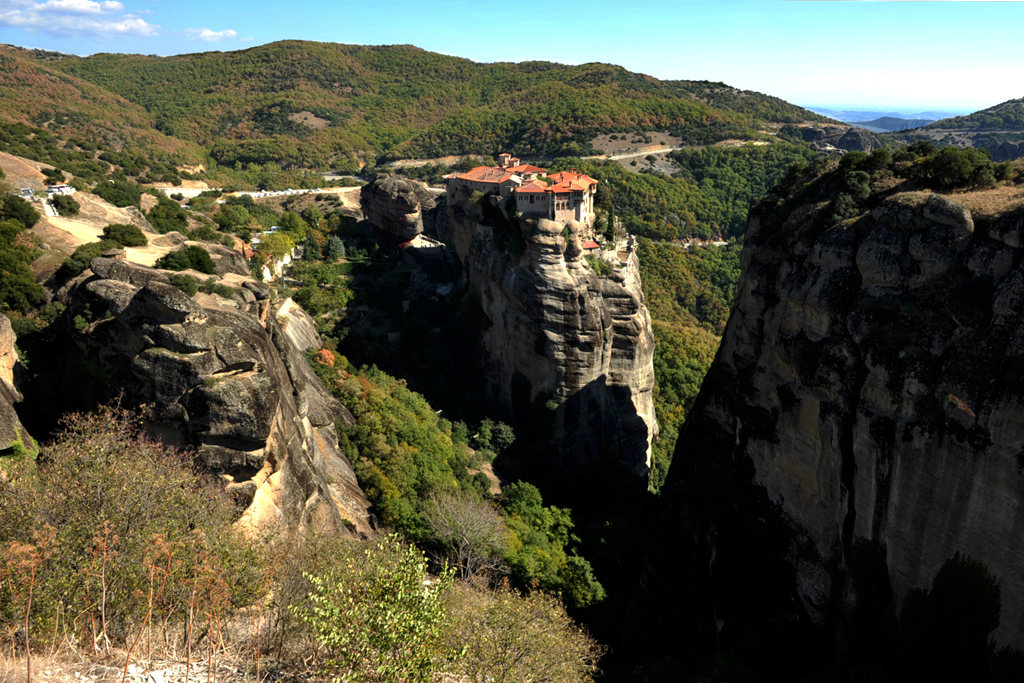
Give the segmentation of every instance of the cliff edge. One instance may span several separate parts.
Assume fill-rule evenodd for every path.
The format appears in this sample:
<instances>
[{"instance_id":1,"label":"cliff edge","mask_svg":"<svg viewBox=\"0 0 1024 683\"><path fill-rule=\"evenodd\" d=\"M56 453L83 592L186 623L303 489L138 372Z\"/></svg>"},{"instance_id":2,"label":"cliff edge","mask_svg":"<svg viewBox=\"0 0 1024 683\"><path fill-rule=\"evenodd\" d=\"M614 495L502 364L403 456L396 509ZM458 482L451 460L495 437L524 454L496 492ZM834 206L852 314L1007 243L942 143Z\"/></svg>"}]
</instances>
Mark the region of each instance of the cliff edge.
<instances>
[{"instance_id":1,"label":"cliff edge","mask_svg":"<svg viewBox=\"0 0 1024 683\"><path fill-rule=\"evenodd\" d=\"M871 196L867 212L837 221L831 203L809 195L772 195L752 211L745 242L738 296L719 351L681 434L663 492L659 537L652 547L644 592L664 601L654 628L708 648L750 645L761 638L765 662L775 642L813 644L813 633L848 653L893 627L910 591L929 588L943 565L958 553L980 561L1001 586L1001 611L995 642L1017 645L1024 634L1024 549L1019 542L1024 516L1024 211L1011 187L956 195L894 189Z\"/></svg>"},{"instance_id":2,"label":"cliff edge","mask_svg":"<svg viewBox=\"0 0 1024 683\"><path fill-rule=\"evenodd\" d=\"M478 197L462 187L450 193L445 202L446 220L443 236L456 250L470 284L479 294L480 305L490 324L483 334L483 356L490 394L517 425L529 425L544 435L566 467L608 460L623 464L644 480L650 468L650 446L658 431L653 406L653 338L650 319L642 294L636 254L631 241L620 249L593 256L604 265L599 275L584 257L579 223L562 224L543 219L508 219L492 195Z\"/></svg>"},{"instance_id":3,"label":"cliff edge","mask_svg":"<svg viewBox=\"0 0 1024 683\"><path fill-rule=\"evenodd\" d=\"M80 354L72 361L90 369L91 379L105 395L121 393L126 404L142 406L150 432L172 445L194 448L199 462L217 474L243 510L241 522L258 530L265 527L328 526L369 532L368 503L337 441L336 422L351 424L353 416L323 387L292 338L309 340L312 324L298 307L290 305L280 319L274 315L270 287L248 277L228 272L217 281L218 292L189 295L172 285L164 272L121 260L102 257L60 293L67 305L68 334ZM280 320L291 328L307 330L300 335L286 333Z\"/></svg>"}]
</instances>

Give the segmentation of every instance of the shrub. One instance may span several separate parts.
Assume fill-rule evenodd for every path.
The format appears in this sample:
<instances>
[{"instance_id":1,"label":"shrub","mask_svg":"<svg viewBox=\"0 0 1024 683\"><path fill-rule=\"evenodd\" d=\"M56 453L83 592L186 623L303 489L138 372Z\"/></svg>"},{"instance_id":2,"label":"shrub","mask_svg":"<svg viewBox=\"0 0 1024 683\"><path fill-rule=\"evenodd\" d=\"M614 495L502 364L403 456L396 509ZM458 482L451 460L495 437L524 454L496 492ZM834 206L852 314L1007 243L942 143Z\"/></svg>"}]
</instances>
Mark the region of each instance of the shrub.
<instances>
[{"instance_id":1,"label":"shrub","mask_svg":"<svg viewBox=\"0 0 1024 683\"><path fill-rule=\"evenodd\" d=\"M64 183L64 173L58 168L49 168L41 170L47 183L54 184Z\"/></svg>"},{"instance_id":2,"label":"shrub","mask_svg":"<svg viewBox=\"0 0 1024 683\"><path fill-rule=\"evenodd\" d=\"M465 652L462 657L450 663L446 670L468 677L472 681L512 682L517 681L546 681L570 683L589 681L598 673L597 663L604 649L568 616L560 601L553 595L538 591L521 594L505 585L493 591L482 591L466 586L458 586L449 593L449 608L453 618L448 633L449 650Z\"/></svg>"},{"instance_id":3,"label":"shrub","mask_svg":"<svg viewBox=\"0 0 1024 683\"><path fill-rule=\"evenodd\" d=\"M63 263L59 271L59 275L64 278L75 277L91 266L91 261L106 251L121 247L120 243L105 239L100 241L85 244L78 247Z\"/></svg>"},{"instance_id":4,"label":"shrub","mask_svg":"<svg viewBox=\"0 0 1024 683\"><path fill-rule=\"evenodd\" d=\"M196 241L217 241L220 234L213 227L208 224L204 223L189 233L189 239Z\"/></svg>"},{"instance_id":5,"label":"shrub","mask_svg":"<svg viewBox=\"0 0 1024 683\"><path fill-rule=\"evenodd\" d=\"M329 674L353 681L429 680L446 659L443 638L447 614L444 597L452 582L452 571L445 570L437 580L427 574L426 558L417 548L400 544L397 536L391 535L358 551L354 545L341 560L325 573L307 576L312 588L308 596L309 604L294 606L294 613L315 635L328 654Z\"/></svg>"},{"instance_id":6,"label":"shrub","mask_svg":"<svg viewBox=\"0 0 1024 683\"><path fill-rule=\"evenodd\" d=\"M188 225L188 213L176 202L160 195L157 203L147 214L148 219L155 229L162 234L173 231L184 231Z\"/></svg>"},{"instance_id":7,"label":"shrub","mask_svg":"<svg viewBox=\"0 0 1024 683\"><path fill-rule=\"evenodd\" d=\"M611 274L612 270L611 264L602 258L587 255L584 257L586 262L597 275L604 277Z\"/></svg>"},{"instance_id":8,"label":"shrub","mask_svg":"<svg viewBox=\"0 0 1024 683\"><path fill-rule=\"evenodd\" d=\"M120 207L134 206L138 209L141 197L141 188L136 184L124 178L116 178L100 181L93 190L94 193L115 206Z\"/></svg>"},{"instance_id":9,"label":"shrub","mask_svg":"<svg viewBox=\"0 0 1024 683\"><path fill-rule=\"evenodd\" d=\"M215 266L209 253L201 247L195 245L191 245L160 257L153 265L157 268L179 271L190 269L207 274L213 274Z\"/></svg>"},{"instance_id":10,"label":"shrub","mask_svg":"<svg viewBox=\"0 0 1024 683\"><path fill-rule=\"evenodd\" d=\"M103 239L112 240L126 247L137 247L146 246L149 242L138 226L127 224L108 224L103 231Z\"/></svg>"},{"instance_id":11,"label":"shrub","mask_svg":"<svg viewBox=\"0 0 1024 683\"><path fill-rule=\"evenodd\" d=\"M234 295L234 291L231 287L218 283L215 278L208 278L199 287L199 291L209 294L215 294L223 298L232 299Z\"/></svg>"},{"instance_id":12,"label":"shrub","mask_svg":"<svg viewBox=\"0 0 1024 683\"><path fill-rule=\"evenodd\" d=\"M236 606L256 595L254 555L231 527L233 507L223 496L201 485L184 456L139 434L137 416L115 408L104 408L94 414L70 416L54 441L44 446L39 461L25 460L10 465L7 478L0 478L0 556L7 559L14 547L36 555L38 564L30 624L33 640L66 633L88 644L123 646L151 613L153 623L162 623L165 634L191 610ZM7 571L0 585L0 626L10 635L25 611L20 608L28 577L9 562L0 561L0 572ZM200 585L202 598L192 591Z\"/></svg>"},{"instance_id":13,"label":"shrub","mask_svg":"<svg viewBox=\"0 0 1024 683\"><path fill-rule=\"evenodd\" d=\"M190 275L182 273L176 273L169 276L170 284L176 287L189 296L192 296L197 293L199 289L198 280L194 277Z\"/></svg>"},{"instance_id":14,"label":"shrub","mask_svg":"<svg viewBox=\"0 0 1024 683\"><path fill-rule=\"evenodd\" d=\"M77 215L80 210L80 204L72 197L68 195L59 194L48 200L60 216L66 216Z\"/></svg>"},{"instance_id":15,"label":"shrub","mask_svg":"<svg viewBox=\"0 0 1024 683\"><path fill-rule=\"evenodd\" d=\"M0 203L0 220L13 219L19 221L26 228L31 228L40 220L41 216L37 210L31 206L29 202L15 195L6 195Z\"/></svg>"}]
</instances>

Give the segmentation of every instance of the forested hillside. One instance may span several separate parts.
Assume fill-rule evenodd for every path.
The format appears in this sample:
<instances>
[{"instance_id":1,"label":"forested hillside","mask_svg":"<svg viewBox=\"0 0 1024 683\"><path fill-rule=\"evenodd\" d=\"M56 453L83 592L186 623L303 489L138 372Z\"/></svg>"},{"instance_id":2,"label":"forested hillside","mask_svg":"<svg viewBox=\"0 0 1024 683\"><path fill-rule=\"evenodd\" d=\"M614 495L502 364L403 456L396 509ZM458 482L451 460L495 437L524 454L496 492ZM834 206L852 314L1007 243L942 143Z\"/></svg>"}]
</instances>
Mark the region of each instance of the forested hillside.
<instances>
[{"instance_id":1,"label":"forested hillside","mask_svg":"<svg viewBox=\"0 0 1024 683\"><path fill-rule=\"evenodd\" d=\"M927 127L931 129L958 129L978 131L988 131L1005 130L1024 131L1024 99L1014 99L967 115L936 121Z\"/></svg>"},{"instance_id":2,"label":"forested hillside","mask_svg":"<svg viewBox=\"0 0 1024 683\"><path fill-rule=\"evenodd\" d=\"M349 168L377 158L423 157L475 153L494 154L501 148L514 148L520 156L586 153L592 136L600 132L640 129L665 129L695 145L728 138L762 137L765 124L821 120L817 115L778 99L709 82L662 81L607 64L566 65L542 62L480 64L407 46L363 46L287 41L229 53L215 52L167 57L109 54L80 58L68 56L51 63L53 67L101 86L148 110L162 132L205 145L220 164L276 162L307 167Z\"/></svg>"},{"instance_id":3,"label":"forested hillside","mask_svg":"<svg viewBox=\"0 0 1024 683\"><path fill-rule=\"evenodd\" d=\"M40 53L6 46L0 48L0 123L4 124L4 142L21 144L23 151L32 151L33 139L50 136L61 141L59 146L70 153L76 150L91 152L95 150L118 151L127 148L142 151L152 157L199 161L203 153L195 143L186 143L157 131L155 118L143 108L103 88L52 68L60 62L44 61L34 56ZM40 140L36 147L57 143L47 140ZM11 132L10 124L22 124L22 128Z\"/></svg>"}]
</instances>

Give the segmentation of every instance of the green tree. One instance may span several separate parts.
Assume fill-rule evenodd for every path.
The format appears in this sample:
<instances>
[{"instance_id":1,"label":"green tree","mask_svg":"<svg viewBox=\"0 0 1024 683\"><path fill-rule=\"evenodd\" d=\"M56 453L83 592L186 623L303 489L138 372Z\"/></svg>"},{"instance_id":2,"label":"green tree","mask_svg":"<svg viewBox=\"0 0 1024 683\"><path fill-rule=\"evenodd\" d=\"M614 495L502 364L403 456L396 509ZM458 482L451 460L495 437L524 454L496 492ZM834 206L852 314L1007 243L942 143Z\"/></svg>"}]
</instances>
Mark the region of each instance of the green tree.
<instances>
[{"instance_id":1,"label":"green tree","mask_svg":"<svg viewBox=\"0 0 1024 683\"><path fill-rule=\"evenodd\" d=\"M161 233L175 231L184 232L189 224L188 213L176 202L164 196L159 196L157 204L150 209L147 216L154 228Z\"/></svg>"},{"instance_id":2,"label":"green tree","mask_svg":"<svg viewBox=\"0 0 1024 683\"><path fill-rule=\"evenodd\" d=\"M294 249L295 245L295 241L288 235L280 231L276 231L261 236L260 244L257 245L256 251L268 257L272 257L276 260L280 260Z\"/></svg>"},{"instance_id":3,"label":"green tree","mask_svg":"<svg viewBox=\"0 0 1024 683\"><path fill-rule=\"evenodd\" d=\"M413 546L403 546L396 535L390 535L359 552L354 552L325 573L307 577L312 586L308 606L295 606L296 615L312 632L329 654L329 674L353 681L429 681L447 659L443 641L447 612L444 598L452 583L452 570L444 569L436 580L428 574L425 555Z\"/></svg>"},{"instance_id":4,"label":"green tree","mask_svg":"<svg viewBox=\"0 0 1024 683\"><path fill-rule=\"evenodd\" d=\"M60 216L68 216L77 215L80 210L80 205L71 195L57 194L49 201Z\"/></svg>"},{"instance_id":5,"label":"green tree","mask_svg":"<svg viewBox=\"0 0 1024 683\"><path fill-rule=\"evenodd\" d=\"M454 622L448 630L449 651L466 653L448 665L447 669L478 683L517 683L525 681L548 681L552 683L583 683L591 680L598 672L597 663L604 649L567 615L564 607L557 597L541 591L532 591L522 594L505 584L492 591L483 591L459 584L449 594L449 603Z\"/></svg>"},{"instance_id":6,"label":"green tree","mask_svg":"<svg viewBox=\"0 0 1024 683\"><path fill-rule=\"evenodd\" d=\"M190 245L164 255L155 262L154 267L159 268L178 271L192 269L207 274L214 274L215 265L209 253L201 247L196 245Z\"/></svg>"},{"instance_id":7,"label":"green tree","mask_svg":"<svg viewBox=\"0 0 1024 683\"><path fill-rule=\"evenodd\" d=\"M139 206L141 195L141 188L136 184L122 177L103 180L97 183L93 190L94 193L117 207Z\"/></svg>"},{"instance_id":8,"label":"green tree","mask_svg":"<svg viewBox=\"0 0 1024 683\"><path fill-rule=\"evenodd\" d=\"M115 241L105 239L100 241L81 245L63 262L59 272L60 277L67 278L77 276L90 266L92 260L109 250L121 247L121 244Z\"/></svg>"},{"instance_id":9,"label":"green tree","mask_svg":"<svg viewBox=\"0 0 1024 683\"><path fill-rule=\"evenodd\" d=\"M339 237L333 234L329 239L327 245L327 251L326 256L328 260L333 261L346 257L346 251L344 241Z\"/></svg>"},{"instance_id":10,"label":"green tree","mask_svg":"<svg viewBox=\"0 0 1024 683\"><path fill-rule=\"evenodd\" d=\"M130 247L139 247L146 246L148 242L147 239L138 226L127 224L109 224L104 229L102 235L104 240L112 240L123 246Z\"/></svg>"},{"instance_id":11,"label":"green tree","mask_svg":"<svg viewBox=\"0 0 1024 683\"><path fill-rule=\"evenodd\" d=\"M0 221L0 309L26 312L45 303L45 292L36 281L31 265L37 251L31 246L32 240L20 221L9 218Z\"/></svg>"},{"instance_id":12,"label":"green tree","mask_svg":"<svg viewBox=\"0 0 1024 683\"><path fill-rule=\"evenodd\" d=\"M5 195L0 206L0 220L13 219L19 221L26 228L31 228L40 220L41 216L37 210L31 206L29 202L15 195Z\"/></svg>"}]
</instances>

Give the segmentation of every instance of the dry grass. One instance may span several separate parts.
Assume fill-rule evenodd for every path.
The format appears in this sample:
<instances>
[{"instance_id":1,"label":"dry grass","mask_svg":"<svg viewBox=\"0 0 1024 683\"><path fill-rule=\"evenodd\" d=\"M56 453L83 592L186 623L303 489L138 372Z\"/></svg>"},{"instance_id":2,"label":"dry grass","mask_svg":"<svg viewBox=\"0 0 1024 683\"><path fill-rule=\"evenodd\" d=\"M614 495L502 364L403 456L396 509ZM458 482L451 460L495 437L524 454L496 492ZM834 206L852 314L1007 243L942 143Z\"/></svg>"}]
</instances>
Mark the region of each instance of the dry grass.
<instances>
[{"instance_id":1,"label":"dry grass","mask_svg":"<svg viewBox=\"0 0 1024 683\"><path fill-rule=\"evenodd\" d=\"M607 155L623 153L630 151L645 152L649 153L659 151L667 147L675 147L681 145L681 138L657 131L649 131L644 134L651 138L651 143L632 141L641 137L631 132L613 133L621 139L612 140L609 134L598 135L590 141L591 145L602 154Z\"/></svg>"},{"instance_id":2,"label":"dry grass","mask_svg":"<svg viewBox=\"0 0 1024 683\"><path fill-rule=\"evenodd\" d=\"M4 171L6 181L16 188L29 187L35 190L43 190L47 181L39 168L52 168L47 164L43 164L9 154L0 152L0 169Z\"/></svg>"},{"instance_id":3,"label":"dry grass","mask_svg":"<svg viewBox=\"0 0 1024 683\"><path fill-rule=\"evenodd\" d=\"M949 193L950 198L967 208L975 219L990 219L1008 211L1017 210L1024 202L1024 186L1007 185L984 190L978 190Z\"/></svg>"}]
</instances>

